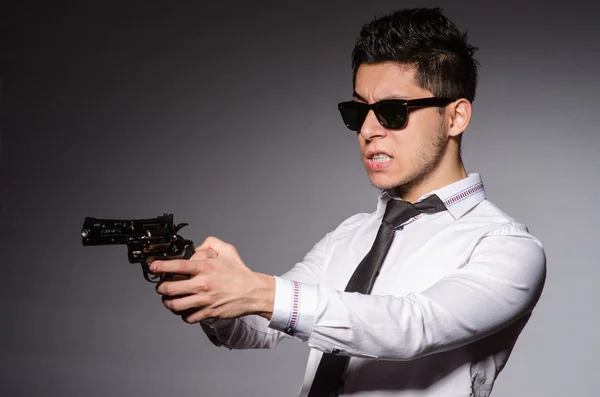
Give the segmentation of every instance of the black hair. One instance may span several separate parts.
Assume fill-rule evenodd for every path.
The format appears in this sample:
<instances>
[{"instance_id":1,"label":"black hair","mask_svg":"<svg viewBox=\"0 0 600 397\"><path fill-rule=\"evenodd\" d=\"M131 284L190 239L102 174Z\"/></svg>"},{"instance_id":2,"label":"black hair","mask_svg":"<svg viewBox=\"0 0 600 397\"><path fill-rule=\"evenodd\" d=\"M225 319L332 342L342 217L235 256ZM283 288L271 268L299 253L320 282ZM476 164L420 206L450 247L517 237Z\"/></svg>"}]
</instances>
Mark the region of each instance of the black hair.
<instances>
[{"instance_id":1,"label":"black hair","mask_svg":"<svg viewBox=\"0 0 600 397\"><path fill-rule=\"evenodd\" d=\"M355 81L357 70L361 64L374 64L391 62L416 68L416 84L432 92L435 96L455 99L464 98L473 103L476 94L478 62L472 57L477 48L467 43L467 33L461 33L455 24L444 16L441 8L419 8L399 10L364 25L352 53L353 80Z\"/></svg>"}]
</instances>

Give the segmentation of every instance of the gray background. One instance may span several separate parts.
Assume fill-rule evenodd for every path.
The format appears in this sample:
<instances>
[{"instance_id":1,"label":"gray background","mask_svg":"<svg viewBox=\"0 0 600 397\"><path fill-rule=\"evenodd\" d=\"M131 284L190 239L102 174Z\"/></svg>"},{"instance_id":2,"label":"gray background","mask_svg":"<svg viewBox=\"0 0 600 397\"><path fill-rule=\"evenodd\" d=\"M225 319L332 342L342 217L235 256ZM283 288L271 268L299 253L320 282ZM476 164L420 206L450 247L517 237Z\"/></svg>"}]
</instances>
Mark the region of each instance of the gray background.
<instances>
[{"instance_id":1,"label":"gray background","mask_svg":"<svg viewBox=\"0 0 600 397\"><path fill-rule=\"evenodd\" d=\"M181 234L198 242L211 234L236 245L245 262L256 271L281 274L302 257L317 240L351 214L373 211L376 195L360 163L355 135L343 127L335 105L351 96L350 52L362 24L393 9L418 5L440 5L480 49L481 79L472 124L464 137L464 156L468 172L481 172L489 199L522 222L546 245L549 272L545 292L498 382L492 396L593 396L600 387L597 362L600 292L596 260L600 161L597 104L599 53L598 7L572 1L559 6L546 2L477 2L351 1L319 3L242 2L187 6L152 2L103 4L19 1L4 9L2 60L1 218L0 357L0 394L8 396L294 396L300 385L308 350L301 342L287 341L272 351L231 351L211 345L197 325L187 325L163 308L152 286L144 281L138 266L127 263L125 247L82 247L79 234L84 217L143 218L174 212L176 222L191 223Z\"/></svg>"}]
</instances>

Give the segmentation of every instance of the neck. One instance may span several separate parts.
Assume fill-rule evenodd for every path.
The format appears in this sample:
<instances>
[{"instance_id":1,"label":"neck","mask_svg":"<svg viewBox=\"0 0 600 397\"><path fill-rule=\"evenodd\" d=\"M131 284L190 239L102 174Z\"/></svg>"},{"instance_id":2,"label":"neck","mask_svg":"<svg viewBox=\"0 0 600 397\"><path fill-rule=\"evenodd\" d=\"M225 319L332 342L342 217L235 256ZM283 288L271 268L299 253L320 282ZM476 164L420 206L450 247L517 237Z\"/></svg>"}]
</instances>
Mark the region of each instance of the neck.
<instances>
[{"instance_id":1,"label":"neck","mask_svg":"<svg viewBox=\"0 0 600 397\"><path fill-rule=\"evenodd\" d=\"M464 166L461 160L455 160L451 161L443 158L434 170L425 176L413 186L407 187L407 189L396 189L396 193L405 201L412 203L415 203L423 195L458 181L467 177L468 175Z\"/></svg>"}]
</instances>

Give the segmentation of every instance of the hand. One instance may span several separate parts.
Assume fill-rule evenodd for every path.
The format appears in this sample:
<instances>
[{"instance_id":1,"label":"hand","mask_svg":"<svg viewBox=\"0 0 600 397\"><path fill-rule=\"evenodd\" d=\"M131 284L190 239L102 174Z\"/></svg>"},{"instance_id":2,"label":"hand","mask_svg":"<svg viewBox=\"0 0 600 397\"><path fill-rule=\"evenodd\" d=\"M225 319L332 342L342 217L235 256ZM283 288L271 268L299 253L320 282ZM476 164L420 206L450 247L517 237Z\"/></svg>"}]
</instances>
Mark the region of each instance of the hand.
<instances>
[{"instance_id":1,"label":"hand","mask_svg":"<svg viewBox=\"0 0 600 397\"><path fill-rule=\"evenodd\" d=\"M153 261L149 269L154 273L173 273L190 276L186 279L169 280L159 283L156 289L159 294L163 295L163 304L174 313L182 315L183 320L191 324L209 318L234 318L249 314L258 314L270 320L274 304L275 286L275 279L271 276L252 271L244 264L234 246L210 236L196 250L195 254L188 260Z\"/></svg>"}]
</instances>

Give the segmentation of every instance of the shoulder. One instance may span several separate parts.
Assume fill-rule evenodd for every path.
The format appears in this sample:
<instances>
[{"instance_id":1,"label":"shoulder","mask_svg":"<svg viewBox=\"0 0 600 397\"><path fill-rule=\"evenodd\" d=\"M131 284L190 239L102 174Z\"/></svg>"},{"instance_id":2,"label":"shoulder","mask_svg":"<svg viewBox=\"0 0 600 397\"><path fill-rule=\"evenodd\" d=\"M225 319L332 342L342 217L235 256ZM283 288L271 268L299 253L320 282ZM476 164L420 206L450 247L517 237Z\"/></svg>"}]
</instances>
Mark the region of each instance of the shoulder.
<instances>
[{"instance_id":1,"label":"shoulder","mask_svg":"<svg viewBox=\"0 0 600 397\"><path fill-rule=\"evenodd\" d=\"M533 237L530 233L527 226L505 212L488 199L484 199L475 207L461 218L459 221L466 224L471 224L474 226L480 226L484 229L488 229L490 231L485 234L499 234L505 232L511 232L518 233Z\"/></svg>"},{"instance_id":2,"label":"shoulder","mask_svg":"<svg viewBox=\"0 0 600 397\"><path fill-rule=\"evenodd\" d=\"M484 199L469 212L454 222L460 230L466 230L471 239L472 258L497 257L510 258L509 262L524 265L523 269L541 276L545 274L546 262L545 248L540 240L530 232L528 226L520 222L502 210L488 199Z\"/></svg>"},{"instance_id":3,"label":"shoulder","mask_svg":"<svg viewBox=\"0 0 600 397\"><path fill-rule=\"evenodd\" d=\"M542 243L538 238L531 234L528 227L503 211L487 199L482 202L469 213L464 216L464 222L480 225L479 241L473 253L474 256L495 256L500 255L504 258L510 259L510 263L524 265L520 268L531 273L540 275L542 280L546 270L546 254Z\"/></svg>"}]
</instances>

